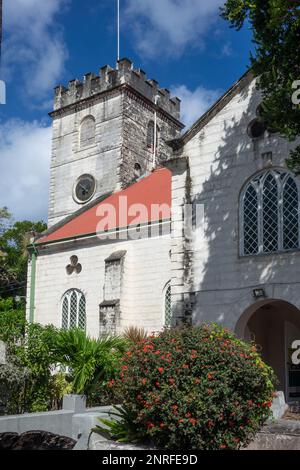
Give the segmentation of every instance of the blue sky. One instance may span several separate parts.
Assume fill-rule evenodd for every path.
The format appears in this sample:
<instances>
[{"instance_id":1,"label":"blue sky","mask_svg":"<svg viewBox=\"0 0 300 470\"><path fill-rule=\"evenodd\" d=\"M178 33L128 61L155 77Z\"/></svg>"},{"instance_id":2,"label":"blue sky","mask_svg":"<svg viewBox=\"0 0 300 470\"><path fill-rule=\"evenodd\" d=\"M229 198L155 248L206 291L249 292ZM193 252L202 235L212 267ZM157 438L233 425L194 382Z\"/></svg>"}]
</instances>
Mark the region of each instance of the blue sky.
<instances>
[{"instance_id":1,"label":"blue sky","mask_svg":"<svg viewBox=\"0 0 300 470\"><path fill-rule=\"evenodd\" d=\"M38 219L47 217L48 187L51 146L51 121L47 113L51 110L54 85L65 84L71 79L82 77L85 72L96 72L105 64L116 65L116 0L4 0L4 36L1 78L7 82L7 104L0 107L0 173L2 177L0 188L0 206L8 206L16 219ZM223 4L223 0L121 0L121 57L130 57L136 67L141 67L149 78L155 78L162 87L166 87L182 99L182 121L189 126L228 88L246 71L251 46L251 33L246 29L236 33L219 16L219 7Z\"/></svg>"}]
</instances>

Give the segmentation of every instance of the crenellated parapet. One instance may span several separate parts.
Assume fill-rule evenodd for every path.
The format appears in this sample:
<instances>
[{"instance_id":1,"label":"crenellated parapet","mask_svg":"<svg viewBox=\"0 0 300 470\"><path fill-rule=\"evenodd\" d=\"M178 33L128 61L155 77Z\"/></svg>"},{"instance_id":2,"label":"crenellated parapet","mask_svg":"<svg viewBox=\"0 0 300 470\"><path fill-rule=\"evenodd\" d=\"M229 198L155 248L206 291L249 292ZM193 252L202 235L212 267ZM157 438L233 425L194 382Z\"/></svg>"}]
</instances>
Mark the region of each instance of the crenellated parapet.
<instances>
[{"instance_id":1,"label":"crenellated parapet","mask_svg":"<svg viewBox=\"0 0 300 470\"><path fill-rule=\"evenodd\" d=\"M101 68L98 76L92 73L84 75L83 81L77 80L70 80L68 87L60 86L55 87L54 111L68 106L123 85L127 85L158 106L173 117L178 120L180 119L180 99L176 97L171 97L169 90L159 87L158 81L147 79L146 73L139 69L133 69L133 63L128 59L124 58L118 62L118 67L114 69L107 65Z\"/></svg>"}]
</instances>

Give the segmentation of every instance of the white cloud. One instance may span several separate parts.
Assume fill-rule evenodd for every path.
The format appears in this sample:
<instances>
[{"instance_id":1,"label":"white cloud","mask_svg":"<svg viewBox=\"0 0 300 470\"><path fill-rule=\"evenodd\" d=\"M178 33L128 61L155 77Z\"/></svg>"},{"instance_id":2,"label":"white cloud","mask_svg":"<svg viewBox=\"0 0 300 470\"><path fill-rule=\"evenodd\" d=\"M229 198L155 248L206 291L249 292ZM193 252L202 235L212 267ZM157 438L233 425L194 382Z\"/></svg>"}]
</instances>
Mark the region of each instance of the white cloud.
<instances>
[{"instance_id":1,"label":"white cloud","mask_svg":"<svg viewBox=\"0 0 300 470\"><path fill-rule=\"evenodd\" d=\"M4 73L8 80L12 77L21 76L24 80L23 92L30 96L34 96L38 99L43 99L51 87L55 85L62 73L67 55L67 51L62 36L59 24L56 20L58 14L68 5L70 0L10 0L4 2L4 28L6 32L3 47L3 57Z\"/></svg>"},{"instance_id":2,"label":"white cloud","mask_svg":"<svg viewBox=\"0 0 300 470\"><path fill-rule=\"evenodd\" d=\"M232 46L230 42L228 42L224 44L222 48L222 55L228 57L232 56L233 55L233 51Z\"/></svg>"},{"instance_id":3,"label":"white cloud","mask_svg":"<svg viewBox=\"0 0 300 470\"><path fill-rule=\"evenodd\" d=\"M219 7L224 4L224 0L127 0L127 4L125 15L126 27L131 24L135 39L136 47L140 54L150 57L161 57L161 54L174 55L179 55L183 53L187 46L196 44L203 47L203 36L219 18Z\"/></svg>"},{"instance_id":4,"label":"white cloud","mask_svg":"<svg viewBox=\"0 0 300 470\"><path fill-rule=\"evenodd\" d=\"M27 219L31 220L46 219L47 214L49 170L51 151L51 127L47 127L38 122L26 122L18 120L11 120L0 126L0 173L1 177L0 194L0 207L7 206L17 220Z\"/></svg>"},{"instance_id":5,"label":"white cloud","mask_svg":"<svg viewBox=\"0 0 300 470\"><path fill-rule=\"evenodd\" d=\"M184 85L171 86L171 91L173 96L176 96L182 100L181 105L181 121L188 127L192 125L196 120L200 118L202 114L206 112L209 108L222 94L221 90L210 90L200 86L193 91L190 90Z\"/></svg>"}]
</instances>

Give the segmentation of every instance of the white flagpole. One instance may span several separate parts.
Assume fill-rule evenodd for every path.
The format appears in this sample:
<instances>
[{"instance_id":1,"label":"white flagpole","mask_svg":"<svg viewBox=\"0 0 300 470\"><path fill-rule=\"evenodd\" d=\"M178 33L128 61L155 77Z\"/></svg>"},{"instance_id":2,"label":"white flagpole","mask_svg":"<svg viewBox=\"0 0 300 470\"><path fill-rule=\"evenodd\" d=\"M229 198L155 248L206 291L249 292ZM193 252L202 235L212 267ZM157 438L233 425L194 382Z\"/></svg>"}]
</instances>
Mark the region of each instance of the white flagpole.
<instances>
[{"instance_id":1,"label":"white flagpole","mask_svg":"<svg viewBox=\"0 0 300 470\"><path fill-rule=\"evenodd\" d=\"M120 0L117 0L117 62L119 62L120 58Z\"/></svg>"}]
</instances>

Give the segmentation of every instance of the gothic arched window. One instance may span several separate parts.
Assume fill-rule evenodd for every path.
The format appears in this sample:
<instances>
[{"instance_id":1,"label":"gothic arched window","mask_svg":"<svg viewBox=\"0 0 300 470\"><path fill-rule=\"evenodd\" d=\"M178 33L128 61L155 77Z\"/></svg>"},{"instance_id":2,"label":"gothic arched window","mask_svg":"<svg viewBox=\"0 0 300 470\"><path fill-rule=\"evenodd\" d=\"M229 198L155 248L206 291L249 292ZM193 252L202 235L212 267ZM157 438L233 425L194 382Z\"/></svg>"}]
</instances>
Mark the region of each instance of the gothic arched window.
<instances>
[{"instance_id":1,"label":"gothic arched window","mask_svg":"<svg viewBox=\"0 0 300 470\"><path fill-rule=\"evenodd\" d=\"M80 147L83 148L94 144L95 140L95 120L93 116L87 116L82 120L80 128Z\"/></svg>"},{"instance_id":2,"label":"gothic arched window","mask_svg":"<svg viewBox=\"0 0 300 470\"><path fill-rule=\"evenodd\" d=\"M65 293L62 299L62 322L61 324L63 329L69 329L79 327L77 328L85 329L86 325L86 302L85 297L82 292L76 289L72 289Z\"/></svg>"},{"instance_id":3,"label":"gothic arched window","mask_svg":"<svg viewBox=\"0 0 300 470\"><path fill-rule=\"evenodd\" d=\"M164 290L164 323L167 328L171 327L172 321L172 315L171 296L171 287L170 283L168 283Z\"/></svg>"},{"instance_id":4,"label":"gothic arched window","mask_svg":"<svg viewBox=\"0 0 300 470\"><path fill-rule=\"evenodd\" d=\"M263 171L247 183L241 195L240 208L241 248L241 255L249 255L269 253L299 249L299 194L297 184L295 180L291 174L283 170L272 170Z\"/></svg>"},{"instance_id":5,"label":"gothic arched window","mask_svg":"<svg viewBox=\"0 0 300 470\"><path fill-rule=\"evenodd\" d=\"M147 147L153 151L154 147L154 123L155 122L151 121L148 123L147 134ZM156 149L158 148L159 144L159 134L160 130L158 126L156 126Z\"/></svg>"}]
</instances>

